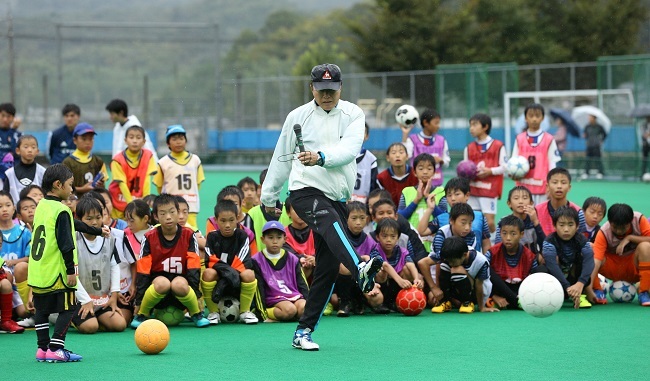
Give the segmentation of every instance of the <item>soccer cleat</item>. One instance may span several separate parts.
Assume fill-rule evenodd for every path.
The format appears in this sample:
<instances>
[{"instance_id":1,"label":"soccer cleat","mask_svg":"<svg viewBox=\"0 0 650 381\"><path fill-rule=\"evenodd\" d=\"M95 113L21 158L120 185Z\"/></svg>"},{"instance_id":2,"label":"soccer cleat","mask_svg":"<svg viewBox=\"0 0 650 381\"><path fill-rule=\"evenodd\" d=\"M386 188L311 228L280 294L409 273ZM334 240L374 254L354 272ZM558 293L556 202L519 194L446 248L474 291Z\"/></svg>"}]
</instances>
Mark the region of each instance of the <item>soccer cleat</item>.
<instances>
[{"instance_id":1,"label":"soccer cleat","mask_svg":"<svg viewBox=\"0 0 650 381\"><path fill-rule=\"evenodd\" d=\"M643 291L645 292L640 292L638 295L639 304L642 306L650 306L650 295L649 291Z\"/></svg>"},{"instance_id":2,"label":"soccer cleat","mask_svg":"<svg viewBox=\"0 0 650 381\"><path fill-rule=\"evenodd\" d=\"M579 308L591 308L592 306L592 305L587 299L586 295L581 295L580 297Z\"/></svg>"},{"instance_id":3,"label":"soccer cleat","mask_svg":"<svg viewBox=\"0 0 650 381\"><path fill-rule=\"evenodd\" d=\"M220 323L220 313L218 312L210 312L207 317L207 319L211 325L216 325Z\"/></svg>"},{"instance_id":4,"label":"soccer cleat","mask_svg":"<svg viewBox=\"0 0 650 381\"><path fill-rule=\"evenodd\" d=\"M327 304L324 310L323 315L326 316L330 316L332 313L334 309L333 305L331 303L327 303Z\"/></svg>"},{"instance_id":5,"label":"soccer cleat","mask_svg":"<svg viewBox=\"0 0 650 381\"><path fill-rule=\"evenodd\" d=\"M381 269L383 264L383 260L379 257L373 257L367 262L363 262L359 263L358 268L359 273L358 278L358 283L360 288L363 293L367 293L373 290L375 284L374 279L376 275Z\"/></svg>"},{"instance_id":6,"label":"soccer cleat","mask_svg":"<svg viewBox=\"0 0 650 381\"><path fill-rule=\"evenodd\" d=\"M442 313L450 311L452 309L452 305L450 301L446 301L444 302L439 304L433 307L431 310L432 313Z\"/></svg>"},{"instance_id":7,"label":"soccer cleat","mask_svg":"<svg viewBox=\"0 0 650 381\"><path fill-rule=\"evenodd\" d=\"M46 360L47 350L44 350L40 348L38 348L35 357L37 362L45 362Z\"/></svg>"},{"instance_id":8,"label":"soccer cleat","mask_svg":"<svg viewBox=\"0 0 650 381\"><path fill-rule=\"evenodd\" d=\"M380 306L375 307L372 309L375 314L379 314L383 315L388 314L392 311L391 310L383 304L378 305Z\"/></svg>"},{"instance_id":9,"label":"soccer cleat","mask_svg":"<svg viewBox=\"0 0 650 381\"><path fill-rule=\"evenodd\" d=\"M346 303L341 305L337 313L337 316L340 317L349 317L351 313L351 307L350 303Z\"/></svg>"},{"instance_id":10,"label":"soccer cleat","mask_svg":"<svg viewBox=\"0 0 650 381\"><path fill-rule=\"evenodd\" d=\"M474 303L472 302L465 302L460 306L459 311L459 313L473 313L474 311Z\"/></svg>"},{"instance_id":11,"label":"soccer cleat","mask_svg":"<svg viewBox=\"0 0 650 381\"><path fill-rule=\"evenodd\" d=\"M24 328L34 328L35 326L35 321L33 315L22 320L17 323L18 325Z\"/></svg>"},{"instance_id":12,"label":"soccer cleat","mask_svg":"<svg viewBox=\"0 0 650 381\"><path fill-rule=\"evenodd\" d=\"M594 289L595 299L595 303L598 304L607 304L607 300L606 293L602 290Z\"/></svg>"},{"instance_id":13,"label":"soccer cleat","mask_svg":"<svg viewBox=\"0 0 650 381\"><path fill-rule=\"evenodd\" d=\"M133 319L130 325L132 329L137 329L143 322L147 320L147 319L144 315L140 314L137 314Z\"/></svg>"},{"instance_id":14,"label":"soccer cleat","mask_svg":"<svg viewBox=\"0 0 650 381\"><path fill-rule=\"evenodd\" d=\"M9 321L4 321L0 322L0 333L18 334L23 333L25 329L12 320L7 320Z\"/></svg>"},{"instance_id":15,"label":"soccer cleat","mask_svg":"<svg viewBox=\"0 0 650 381\"><path fill-rule=\"evenodd\" d=\"M258 319L255 315L255 314L250 311L247 311L240 314L240 322L244 323L245 324L257 324L259 320Z\"/></svg>"},{"instance_id":16,"label":"soccer cleat","mask_svg":"<svg viewBox=\"0 0 650 381\"><path fill-rule=\"evenodd\" d=\"M82 356L76 354L66 349L62 348L55 351L48 349L46 353L46 361L49 363L75 362L82 361Z\"/></svg>"},{"instance_id":17,"label":"soccer cleat","mask_svg":"<svg viewBox=\"0 0 650 381\"><path fill-rule=\"evenodd\" d=\"M202 312L195 313L197 314L192 315L192 320L194 323L196 327L203 328L209 326L210 324L209 320L205 318Z\"/></svg>"},{"instance_id":18,"label":"soccer cleat","mask_svg":"<svg viewBox=\"0 0 650 381\"><path fill-rule=\"evenodd\" d=\"M319 345L313 342L311 336L311 331L308 327L304 329L295 331L292 343L292 347L308 351L319 351Z\"/></svg>"}]
</instances>

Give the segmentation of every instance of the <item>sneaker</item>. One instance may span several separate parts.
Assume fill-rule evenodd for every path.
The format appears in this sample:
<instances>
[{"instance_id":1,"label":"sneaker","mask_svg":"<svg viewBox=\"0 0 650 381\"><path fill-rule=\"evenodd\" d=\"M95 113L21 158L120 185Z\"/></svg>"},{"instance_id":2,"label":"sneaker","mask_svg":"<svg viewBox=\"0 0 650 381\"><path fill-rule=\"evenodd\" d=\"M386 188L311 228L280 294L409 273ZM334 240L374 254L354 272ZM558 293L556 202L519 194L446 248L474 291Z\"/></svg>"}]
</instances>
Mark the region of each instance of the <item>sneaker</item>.
<instances>
[{"instance_id":1,"label":"sneaker","mask_svg":"<svg viewBox=\"0 0 650 381\"><path fill-rule=\"evenodd\" d=\"M184 317L187 321L192 321L192 318L190 314L188 313L190 312L185 312Z\"/></svg>"},{"instance_id":2,"label":"sneaker","mask_svg":"<svg viewBox=\"0 0 650 381\"><path fill-rule=\"evenodd\" d=\"M330 316L332 313L334 309L333 305L331 303L327 303L327 304L324 310L323 315L326 316Z\"/></svg>"},{"instance_id":3,"label":"sneaker","mask_svg":"<svg viewBox=\"0 0 650 381\"><path fill-rule=\"evenodd\" d=\"M346 303L341 305L337 313L337 316L340 317L349 317L351 313L351 307L349 303Z\"/></svg>"},{"instance_id":4,"label":"sneaker","mask_svg":"<svg viewBox=\"0 0 650 381\"><path fill-rule=\"evenodd\" d=\"M35 321L33 316L31 316L22 320L17 323L18 325L24 328L34 328L35 326Z\"/></svg>"},{"instance_id":5,"label":"sneaker","mask_svg":"<svg viewBox=\"0 0 650 381\"><path fill-rule=\"evenodd\" d=\"M465 302L460 306L459 311L459 313L473 313L474 311L474 303L472 302Z\"/></svg>"},{"instance_id":6,"label":"sneaker","mask_svg":"<svg viewBox=\"0 0 650 381\"><path fill-rule=\"evenodd\" d=\"M143 322L147 320L147 318L142 314L137 314L133 319L130 325L132 329L137 329Z\"/></svg>"},{"instance_id":7,"label":"sneaker","mask_svg":"<svg viewBox=\"0 0 650 381\"><path fill-rule=\"evenodd\" d=\"M363 293L368 293L373 289L375 284L374 279L377 273L380 271L383 264L383 260L379 257L373 257L367 262L361 262L358 266L359 274L358 279L358 283L360 288Z\"/></svg>"},{"instance_id":8,"label":"sneaker","mask_svg":"<svg viewBox=\"0 0 650 381\"><path fill-rule=\"evenodd\" d=\"M595 303L598 304L607 304L607 299L605 291L603 290L594 289L595 299Z\"/></svg>"},{"instance_id":9,"label":"sneaker","mask_svg":"<svg viewBox=\"0 0 650 381\"><path fill-rule=\"evenodd\" d=\"M46 358L47 350L44 350L40 348L38 348L35 357L37 362L45 362L46 360Z\"/></svg>"},{"instance_id":10,"label":"sneaker","mask_svg":"<svg viewBox=\"0 0 650 381\"><path fill-rule=\"evenodd\" d=\"M197 314L192 315L192 320L196 326L197 327L201 328L209 326L210 324L209 320L205 318L202 312L195 313Z\"/></svg>"},{"instance_id":11,"label":"sneaker","mask_svg":"<svg viewBox=\"0 0 650 381\"><path fill-rule=\"evenodd\" d=\"M50 363L75 362L82 361L82 356L76 354L64 348L62 348L55 351L48 349L46 353L46 361Z\"/></svg>"},{"instance_id":12,"label":"sneaker","mask_svg":"<svg viewBox=\"0 0 650 381\"><path fill-rule=\"evenodd\" d=\"M579 308L591 308L592 306L592 305L587 299L586 295L581 295L580 298Z\"/></svg>"},{"instance_id":13,"label":"sneaker","mask_svg":"<svg viewBox=\"0 0 650 381\"><path fill-rule=\"evenodd\" d=\"M6 321L0 322L0 333L18 334L22 333L26 330L25 329L12 320L10 320Z\"/></svg>"},{"instance_id":14,"label":"sneaker","mask_svg":"<svg viewBox=\"0 0 650 381\"><path fill-rule=\"evenodd\" d=\"M255 314L250 311L247 311L240 314L240 322L244 323L245 324L257 324L259 320L258 319L255 315Z\"/></svg>"},{"instance_id":15,"label":"sneaker","mask_svg":"<svg viewBox=\"0 0 650 381\"><path fill-rule=\"evenodd\" d=\"M431 310L432 313L442 313L450 311L452 307L452 305L450 301L446 301L444 302L439 304L433 307Z\"/></svg>"},{"instance_id":16,"label":"sneaker","mask_svg":"<svg viewBox=\"0 0 650 381\"><path fill-rule=\"evenodd\" d=\"M319 345L313 342L311 336L311 331L308 327L304 329L295 331L292 343L292 347L308 351L319 351Z\"/></svg>"},{"instance_id":17,"label":"sneaker","mask_svg":"<svg viewBox=\"0 0 650 381\"><path fill-rule=\"evenodd\" d=\"M642 306L650 306L650 295L649 291L644 291L646 292L640 292L638 295L639 304Z\"/></svg>"},{"instance_id":18,"label":"sneaker","mask_svg":"<svg viewBox=\"0 0 650 381\"><path fill-rule=\"evenodd\" d=\"M211 325L216 325L220 323L220 313L218 312L210 312L207 317L207 319Z\"/></svg>"},{"instance_id":19,"label":"sneaker","mask_svg":"<svg viewBox=\"0 0 650 381\"><path fill-rule=\"evenodd\" d=\"M383 314L388 314L392 311L390 309L383 304L378 305L380 306L375 307L372 309L375 314L380 314L385 315Z\"/></svg>"}]
</instances>

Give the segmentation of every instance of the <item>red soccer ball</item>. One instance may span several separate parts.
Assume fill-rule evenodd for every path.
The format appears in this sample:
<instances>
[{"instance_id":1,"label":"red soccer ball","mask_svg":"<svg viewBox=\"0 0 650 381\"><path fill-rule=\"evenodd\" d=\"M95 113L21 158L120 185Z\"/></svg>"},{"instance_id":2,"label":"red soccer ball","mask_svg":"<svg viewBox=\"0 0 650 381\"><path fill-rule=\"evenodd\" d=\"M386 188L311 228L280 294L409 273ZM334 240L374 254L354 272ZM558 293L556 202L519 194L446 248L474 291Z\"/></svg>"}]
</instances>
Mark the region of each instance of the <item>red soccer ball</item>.
<instances>
[{"instance_id":1,"label":"red soccer ball","mask_svg":"<svg viewBox=\"0 0 650 381\"><path fill-rule=\"evenodd\" d=\"M419 314L423 311L426 306L426 299L425 295L422 290L415 287L406 289L402 289L398 294L396 298L396 304L399 311L405 315L410 316L415 316Z\"/></svg>"}]
</instances>

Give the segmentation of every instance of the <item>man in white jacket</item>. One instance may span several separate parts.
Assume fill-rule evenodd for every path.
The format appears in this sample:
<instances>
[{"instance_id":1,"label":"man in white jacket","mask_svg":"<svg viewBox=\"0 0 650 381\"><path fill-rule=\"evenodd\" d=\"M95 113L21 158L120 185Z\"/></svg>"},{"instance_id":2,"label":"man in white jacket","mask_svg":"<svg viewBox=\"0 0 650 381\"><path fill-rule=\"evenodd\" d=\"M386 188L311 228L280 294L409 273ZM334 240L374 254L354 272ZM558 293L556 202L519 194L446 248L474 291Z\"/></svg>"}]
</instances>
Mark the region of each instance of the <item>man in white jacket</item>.
<instances>
[{"instance_id":1,"label":"man in white jacket","mask_svg":"<svg viewBox=\"0 0 650 381\"><path fill-rule=\"evenodd\" d=\"M340 68L333 64L322 64L312 68L310 85L314 100L291 111L287 117L275 149L262 190L261 200L268 213L278 216L281 208L276 204L285 180L289 179L290 200L294 210L313 230L316 249L316 262L313 279L304 310L293 339L292 345L303 350L318 350L320 346L312 341L311 336L331 295L341 263L349 270L363 292L371 292L374 287L374 277L381 268L382 262L380 258L374 258L367 262L360 262L347 236L347 209L345 203L351 196L356 178L356 156L360 152L365 132L365 117L361 109L354 104L340 99L342 85ZM297 126L301 126L302 140L297 139Z\"/></svg>"},{"instance_id":2,"label":"man in white jacket","mask_svg":"<svg viewBox=\"0 0 650 381\"><path fill-rule=\"evenodd\" d=\"M125 136L127 129L132 126L137 126L144 127L135 115L128 116L128 107L125 101L118 99L112 99L105 108L109 113L111 121L115 123L113 134L112 157L126 149ZM158 162L158 156L150 138L145 128L145 138L146 140L144 148L150 150L153 154L155 162Z\"/></svg>"}]
</instances>

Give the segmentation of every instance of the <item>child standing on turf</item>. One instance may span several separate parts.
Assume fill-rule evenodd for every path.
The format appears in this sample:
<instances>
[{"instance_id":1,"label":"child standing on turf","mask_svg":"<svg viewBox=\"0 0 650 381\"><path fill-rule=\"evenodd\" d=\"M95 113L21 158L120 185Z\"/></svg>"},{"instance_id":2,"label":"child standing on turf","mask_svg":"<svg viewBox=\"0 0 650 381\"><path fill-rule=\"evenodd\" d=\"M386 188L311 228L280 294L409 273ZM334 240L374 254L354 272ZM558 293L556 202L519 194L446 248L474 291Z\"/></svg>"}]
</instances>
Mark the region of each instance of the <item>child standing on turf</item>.
<instances>
[{"instance_id":1,"label":"child standing on turf","mask_svg":"<svg viewBox=\"0 0 650 381\"><path fill-rule=\"evenodd\" d=\"M396 310L395 301L398 292L402 289L413 287L422 287L422 282L420 278L416 267L408 251L398 245L398 240L400 236L399 225L395 219L385 218L378 223L375 233L377 238L378 245L374 247L370 254L371 257L378 256L384 261L382 267L376 278L376 282L380 284L379 292L389 309Z\"/></svg>"},{"instance_id":2,"label":"child standing on turf","mask_svg":"<svg viewBox=\"0 0 650 381\"><path fill-rule=\"evenodd\" d=\"M492 290L492 285L490 279L489 261L483 254L469 248L465 240L458 236L445 238L442 243L439 257L433 253L422 261L427 268L439 262L438 282L434 287L434 292L437 303L432 309L432 313L443 313L452 310L452 299L460 302L459 313L473 313L475 309L474 304L478 303L480 312L489 312L498 311L498 309L486 306L486 302Z\"/></svg>"},{"instance_id":3,"label":"child standing on turf","mask_svg":"<svg viewBox=\"0 0 650 381\"><path fill-rule=\"evenodd\" d=\"M541 123L544 118L544 109L541 104L533 103L525 107L524 114L527 127L524 131L517 135L512 153L512 157L521 156L525 157L529 162L530 168L529 172L521 179L517 179L517 185L523 185L527 187L533 195L533 201L535 205L547 200L547 173L554 168L561 159L554 137L541 129Z\"/></svg>"},{"instance_id":4,"label":"child standing on turf","mask_svg":"<svg viewBox=\"0 0 650 381\"><path fill-rule=\"evenodd\" d=\"M197 327L206 327L210 324L198 307L201 265L198 253L198 246L192 230L178 225L178 203L173 195L162 194L157 197L153 207L153 211L161 225L145 234L145 237L137 264L137 291L135 299L136 316L131 323L131 327L135 329L146 320L153 308L162 309L170 305L182 310L187 309L193 321Z\"/></svg>"},{"instance_id":5,"label":"child standing on turf","mask_svg":"<svg viewBox=\"0 0 650 381\"><path fill-rule=\"evenodd\" d=\"M412 159L423 153L431 154L435 159L435 172L431 179L431 187L434 188L443 184L443 180L442 167L448 167L450 162L449 149L446 141L443 136L438 134L441 118L440 114L434 110L426 109L420 115L422 130L419 134L409 134L414 125L406 126L400 126L402 130L402 142L407 149L408 157Z\"/></svg>"},{"instance_id":6,"label":"child standing on turf","mask_svg":"<svg viewBox=\"0 0 650 381\"><path fill-rule=\"evenodd\" d=\"M545 237L544 231L539 221L535 207L532 200L532 195L526 186L516 186L509 191L507 203L513 215L522 220L524 224L524 233L520 243L527 247L534 253L539 255L538 260L542 260L541 251ZM500 225L499 221L496 232L495 243L496 244L501 242Z\"/></svg>"},{"instance_id":7,"label":"child standing on turf","mask_svg":"<svg viewBox=\"0 0 650 381\"><path fill-rule=\"evenodd\" d=\"M142 200L135 200L126 205L125 212L125 216L128 226L124 231L124 237L132 251L124 250L124 258L120 258L120 294L118 304L126 321L130 322L133 315L133 304L136 293L136 284L137 268L136 261L141 251L141 248L145 233L153 228L150 223L151 219L151 211L147 203Z\"/></svg>"},{"instance_id":8,"label":"child standing on turf","mask_svg":"<svg viewBox=\"0 0 650 381\"><path fill-rule=\"evenodd\" d=\"M365 202L370 192L378 187L377 178L378 172L377 163L377 159L373 153L363 147L356 158L357 168L357 173L355 185L352 192L351 200ZM364 143L369 139L369 127L367 123L365 125L365 130Z\"/></svg>"},{"instance_id":9,"label":"child standing on turf","mask_svg":"<svg viewBox=\"0 0 650 381\"><path fill-rule=\"evenodd\" d=\"M76 295L80 303L79 310L73 319L73 323L79 332L91 334L97 332L100 328L106 331L121 332L126 328L126 322L118 306L120 290L120 279L119 256L117 252L115 237L109 236L108 238L77 232L76 237L78 243L79 273L79 282ZM103 227L103 206L93 197L85 196L80 199L77 205L77 217L82 221L92 227L99 228Z\"/></svg>"},{"instance_id":10,"label":"child standing on turf","mask_svg":"<svg viewBox=\"0 0 650 381\"><path fill-rule=\"evenodd\" d=\"M598 278L598 273L613 281L623 280L633 284L639 281L638 299L641 306L650 306L650 223L640 212L634 211L629 205L617 203L611 206L607 214L608 220L597 234L593 247L595 266L591 275L593 292L588 298L599 304L606 304L607 300ZM588 295L591 290L587 290Z\"/></svg>"},{"instance_id":11,"label":"child standing on turf","mask_svg":"<svg viewBox=\"0 0 650 381\"><path fill-rule=\"evenodd\" d=\"M536 255L520 242L524 235L524 224L522 220L512 214L503 218L500 222L501 232L501 242L493 246L485 253L490 262L491 272L490 280L493 286L492 297L495 307L514 309L518 309L518 292L522 281L537 268L538 264L536 259Z\"/></svg>"},{"instance_id":12,"label":"child standing on turf","mask_svg":"<svg viewBox=\"0 0 650 381\"><path fill-rule=\"evenodd\" d=\"M63 164L55 164L46 169L43 179L43 188L47 195L37 206L34 221L34 239L37 244L32 245L29 263L28 283L32 288L38 349L36 353L36 361L61 362L80 361L83 357L65 349L65 338L76 308L75 292L77 281L76 271L77 263L76 241L72 213L61 201L68 198L72 193L73 173ZM48 318L51 313L58 313L53 335L50 340Z\"/></svg>"},{"instance_id":13,"label":"child standing on turf","mask_svg":"<svg viewBox=\"0 0 650 381\"><path fill-rule=\"evenodd\" d=\"M582 234L586 230L585 219L585 215L579 206L567 200L567 195L571 188L571 176L567 169L558 167L549 171L547 175L547 193L549 200L537 204L535 207L539 221L544 231L545 235L549 235L555 231L553 220L553 216L557 208L564 206L570 206L578 212L579 219L578 232Z\"/></svg>"},{"instance_id":14,"label":"child standing on turf","mask_svg":"<svg viewBox=\"0 0 650 381\"><path fill-rule=\"evenodd\" d=\"M594 254L591 244L583 235L578 232L578 212L570 206L566 205L558 208L553 215L554 232L547 236L542 249L544 261L549 273L559 280L567 296L573 300L575 308L590 308L591 304L587 299L585 288L589 288L590 277L594 269Z\"/></svg>"},{"instance_id":15,"label":"child standing on turf","mask_svg":"<svg viewBox=\"0 0 650 381\"><path fill-rule=\"evenodd\" d=\"M188 217L188 223L196 230L198 225L196 218L200 209L199 190L201 185L205 179L204 173L200 158L196 155L186 151L187 138L185 129L180 125L172 125L167 128L166 135L166 142L171 152L159 160L158 165L159 167L153 179L159 193L164 193L182 196L186 199L190 207L190 213Z\"/></svg>"},{"instance_id":16,"label":"child standing on turf","mask_svg":"<svg viewBox=\"0 0 650 381\"><path fill-rule=\"evenodd\" d=\"M496 229L495 218L497 210L497 202L501 197L503 189L503 175L506 171L506 165L507 159L505 147L501 141L493 139L490 135L492 124L491 118L487 115L479 113L470 118L470 134L476 139L464 149L464 160L470 160L476 164L478 171L476 179L470 182L470 191L471 195L468 202L474 210L481 211L487 221L490 232L494 233Z\"/></svg>"},{"instance_id":17,"label":"child standing on turf","mask_svg":"<svg viewBox=\"0 0 650 381\"><path fill-rule=\"evenodd\" d=\"M144 129L139 126L131 126L126 131L125 142L127 146L125 150L114 156L111 162L111 171L113 175L113 180L109 186L109 191L111 195L113 207L113 218L123 218L126 205L134 199L139 199L151 194L151 185L150 176L155 175L157 168L152 152L143 148L146 142Z\"/></svg>"},{"instance_id":18,"label":"child standing on turf","mask_svg":"<svg viewBox=\"0 0 650 381\"><path fill-rule=\"evenodd\" d=\"M388 168L377 175L377 183L381 187L389 192L394 203L398 205L404 188L418 185L418 180L408 160L407 148L401 143L393 143L388 148L386 152L386 158L389 164Z\"/></svg>"},{"instance_id":19,"label":"child standing on turf","mask_svg":"<svg viewBox=\"0 0 650 381\"><path fill-rule=\"evenodd\" d=\"M265 242L265 249L253 257L252 261L259 286L257 299L258 308L262 313L263 318L279 321L291 321L299 319L303 314L307 296L309 289L298 258L292 253L288 252L282 248L285 241L285 228L277 221L269 221L264 226L261 232L262 238Z\"/></svg>"},{"instance_id":20,"label":"child standing on turf","mask_svg":"<svg viewBox=\"0 0 650 381\"><path fill-rule=\"evenodd\" d=\"M252 270L250 247L248 235L241 229L237 228L238 224L237 219L238 209L234 202L226 199L216 204L214 211L219 229L208 234L206 246L206 266L201 279L201 286L205 295L204 299L209 311L208 319L211 324L218 324L220 320L219 316L218 301L227 294L237 296L240 301L240 322L247 324L256 324L259 320L250 310L258 283Z\"/></svg>"},{"instance_id":21,"label":"child standing on turf","mask_svg":"<svg viewBox=\"0 0 650 381\"><path fill-rule=\"evenodd\" d=\"M8 169L5 173L6 176L3 189L11 194L14 204L18 202L20 198L19 193L26 187L32 184L41 185L43 175L45 171L44 167L34 161L39 152L37 139L32 135L22 135L17 142L16 153L20 159L16 161L13 167Z\"/></svg>"},{"instance_id":22,"label":"child standing on turf","mask_svg":"<svg viewBox=\"0 0 650 381\"><path fill-rule=\"evenodd\" d=\"M583 233L590 242L594 243L597 234L600 229L600 222L602 221L607 210L606 202L602 198L596 197L589 197L584 201L582 209L585 217L585 225L586 229Z\"/></svg>"},{"instance_id":23,"label":"child standing on turf","mask_svg":"<svg viewBox=\"0 0 650 381\"><path fill-rule=\"evenodd\" d=\"M71 170L74 175L74 180L73 184L75 192L79 197L97 187L104 188L104 182L109 179L106 167L102 159L92 153L96 133L92 125L85 123L79 123L75 128L73 132L73 139L77 148L73 153L63 160L63 164Z\"/></svg>"},{"instance_id":24,"label":"child standing on turf","mask_svg":"<svg viewBox=\"0 0 650 381\"><path fill-rule=\"evenodd\" d=\"M242 212L247 214L250 209L259 204L258 193L257 195L258 186L256 182L252 178L247 176L242 179L237 183L237 187L241 190L243 194L242 203Z\"/></svg>"}]
</instances>

